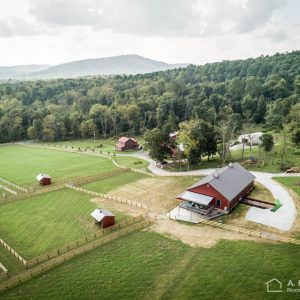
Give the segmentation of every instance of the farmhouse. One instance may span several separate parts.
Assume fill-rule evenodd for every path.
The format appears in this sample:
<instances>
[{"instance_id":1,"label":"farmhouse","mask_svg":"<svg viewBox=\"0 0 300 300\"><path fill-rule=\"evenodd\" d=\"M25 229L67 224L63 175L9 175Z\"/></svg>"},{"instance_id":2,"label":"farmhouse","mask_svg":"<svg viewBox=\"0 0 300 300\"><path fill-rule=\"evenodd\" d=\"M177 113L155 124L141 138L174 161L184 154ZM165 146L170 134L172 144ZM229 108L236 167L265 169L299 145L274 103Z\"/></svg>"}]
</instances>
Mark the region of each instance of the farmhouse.
<instances>
[{"instance_id":1,"label":"farmhouse","mask_svg":"<svg viewBox=\"0 0 300 300\"><path fill-rule=\"evenodd\" d=\"M136 140L132 138L128 138L123 136L124 137L119 138L118 142L115 146L115 150L119 151L134 150L138 149L139 145L137 141L138 140Z\"/></svg>"},{"instance_id":2,"label":"farmhouse","mask_svg":"<svg viewBox=\"0 0 300 300\"><path fill-rule=\"evenodd\" d=\"M40 175L36 176L36 178L39 182L39 184L44 186L46 185L50 185L51 183L51 177L47 174L38 174Z\"/></svg>"},{"instance_id":3,"label":"farmhouse","mask_svg":"<svg viewBox=\"0 0 300 300\"><path fill-rule=\"evenodd\" d=\"M251 191L254 185L255 176L245 169L238 163L230 163L228 166L218 169L209 175L190 187L183 193L177 196L177 199L183 202L179 206L184 209L192 211L202 215L208 218L212 218L222 214L228 214L239 202L239 201Z\"/></svg>"},{"instance_id":4,"label":"farmhouse","mask_svg":"<svg viewBox=\"0 0 300 300\"><path fill-rule=\"evenodd\" d=\"M96 224L99 224L100 228L104 229L115 224L115 216L111 211L104 209L100 208L96 208L91 214L91 215L94 219Z\"/></svg>"}]
</instances>

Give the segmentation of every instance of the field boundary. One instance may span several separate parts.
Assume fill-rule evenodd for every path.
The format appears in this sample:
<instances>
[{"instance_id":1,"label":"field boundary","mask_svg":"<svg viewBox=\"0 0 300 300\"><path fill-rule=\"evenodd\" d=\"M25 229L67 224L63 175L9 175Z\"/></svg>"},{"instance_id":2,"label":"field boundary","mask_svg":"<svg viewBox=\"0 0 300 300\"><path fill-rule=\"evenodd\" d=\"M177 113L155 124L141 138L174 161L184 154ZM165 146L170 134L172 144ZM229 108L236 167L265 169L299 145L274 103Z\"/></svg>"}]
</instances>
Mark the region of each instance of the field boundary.
<instances>
[{"instance_id":1,"label":"field boundary","mask_svg":"<svg viewBox=\"0 0 300 300\"><path fill-rule=\"evenodd\" d=\"M73 186L75 185L66 184L65 187L73 190L91 195L98 197L115 201L118 201L122 203L137 207L147 209L147 206L141 203L136 201L130 200L120 197L116 196L112 196L89 190L79 187Z\"/></svg>"},{"instance_id":2,"label":"field boundary","mask_svg":"<svg viewBox=\"0 0 300 300\"><path fill-rule=\"evenodd\" d=\"M5 249L19 260L22 264L26 266L27 265L27 261L20 255L11 247L4 241L1 239L0 238L0 243Z\"/></svg>"},{"instance_id":3,"label":"field boundary","mask_svg":"<svg viewBox=\"0 0 300 300\"><path fill-rule=\"evenodd\" d=\"M11 278L0 285L0 291L3 291L9 288L17 285L51 269L80 254L84 253L113 240L121 236L123 236L135 231L143 229L151 224L151 220L146 220L133 225L132 225L121 230L113 233L108 236L105 236L97 240L80 247L60 256L55 258L40 265L36 267Z\"/></svg>"},{"instance_id":4,"label":"field boundary","mask_svg":"<svg viewBox=\"0 0 300 300\"><path fill-rule=\"evenodd\" d=\"M1 184L0 183L0 188L1 188L6 191L16 196L17 194L17 192L9 188L8 187Z\"/></svg>"},{"instance_id":5,"label":"field boundary","mask_svg":"<svg viewBox=\"0 0 300 300\"><path fill-rule=\"evenodd\" d=\"M15 201L27 199L27 198L47 193L56 191L65 188L65 185L71 182L74 183L74 182L78 184L79 185L84 184L95 181L114 176L122 174L130 171L130 169L128 168L121 168L109 172L105 172L91 176L89 176L78 178L71 179L56 183L53 184L48 187L45 187L41 189L35 190L26 194L18 195L16 195L16 197L8 199L0 199L0 205L2 202L2 204Z\"/></svg>"},{"instance_id":6,"label":"field boundary","mask_svg":"<svg viewBox=\"0 0 300 300\"><path fill-rule=\"evenodd\" d=\"M27 189L22 187L15 184L0 177L0 182L2 182L8 185L13 187L18 190L22 191L26 193L28 193L28 190Z\"/></svg>"},{"instance_id":7,"label":"field boundary","mask_svg":"<svg viewBox=\"0 0 300 300\"><path fill-rule=\"evenodd\" d=\"M4 277L7 277L8 275L8 271L4 265L0 262L0 279Z\"/></svg>"},{"instance_id":8,"label":"field boundary","mask_svg":"<svg viewBox=\"0 0 300 300\"><path fill-rule=\"evenodd\" d=\"M67 244L61 246L48 252L28 260L26 265L28 269L39 264L44 261L49 260L53 258L69 252L73 250L105 236L109 235L113 232L117 232L132 225L137 224L146 219L141 215L121 222L112 226L108 227L104 229L100 229L97 231Z\"/></svg>"},{"instance_id":9,"label":"field boundary","mask_svg":"<svg viewBox=\"0 0 300 300\"><path fill-rule=\"evenodd\" d=\"M263 233L259 231L252 230L241 227L225 224L205 219L204 219L200 221L200 224L203 224L221 228L241 233L248 234L248 235L260 238L268 238L267 236L268 234L273 237L271 238L275 241L293 244L298 245L300 245L300 240L295 239L286 237L279 236L269 233Z\"/></svg>"}]
</instances>

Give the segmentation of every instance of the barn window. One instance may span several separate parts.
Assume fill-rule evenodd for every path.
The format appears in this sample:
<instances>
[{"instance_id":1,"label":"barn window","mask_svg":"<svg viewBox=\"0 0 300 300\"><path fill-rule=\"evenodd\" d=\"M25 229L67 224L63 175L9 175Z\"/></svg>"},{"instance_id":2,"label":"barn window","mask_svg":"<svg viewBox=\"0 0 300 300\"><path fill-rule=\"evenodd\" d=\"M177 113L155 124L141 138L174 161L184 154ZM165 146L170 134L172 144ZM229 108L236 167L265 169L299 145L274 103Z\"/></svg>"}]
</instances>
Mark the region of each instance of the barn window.
<instances>
[{"instance_id":1,"label":"barn window","mask_svg":"<svg viewBox=\"0 0 300 300\"><path fill-rule=\"evenodd\" d=\"M216 204L217 207L220 207L221 205L221 200L217 199Z\"/></svg>"}]
</instances>

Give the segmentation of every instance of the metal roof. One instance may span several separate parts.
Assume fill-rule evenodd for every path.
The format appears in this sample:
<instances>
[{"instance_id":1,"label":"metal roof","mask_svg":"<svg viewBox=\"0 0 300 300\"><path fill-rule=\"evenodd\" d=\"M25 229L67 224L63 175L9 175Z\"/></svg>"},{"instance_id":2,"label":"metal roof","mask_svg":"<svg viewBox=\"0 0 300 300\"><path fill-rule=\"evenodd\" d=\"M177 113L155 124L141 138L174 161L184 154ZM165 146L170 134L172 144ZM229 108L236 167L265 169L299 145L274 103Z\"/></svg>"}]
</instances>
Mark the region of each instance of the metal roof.
<instances>
[{"instance_id":1,"label":"metal roof","mask_svg":"<svg viewBox=\"0 0 300 300\"><path fill-rule=\"evenodd\" d=\"M206 184L208 184L229 200L233 199L246 187L255 179L255 176L248 171L244 168L238 163L230 163L229 165L222 168L218 169L211 174L202 179L187 189L190 191L199 186Z\"/></svg>"},{"instance_id":2,"label":"metal roof","mask_svg":"<svg viewBox=\"0 0 300 300\"><path fill-rule=\"evenodd\" d=\"M36 176L36 179L39 181L45 178L51 179L51 177L47 174L40 174Z\"/></svg>"},{"instance_id":3,"label":"metal roof","mask_svg":"<svg viewBox=\"0 0 300 300\"><path fill-rule=\"evenodd\" d=\"M179 198L183 200L189 201L200 204L204 205L208 205L213 199L213 197L202 194L192 192L188 191L186 191L176 197Z\"/></svg>"},{"instance_id":4,"label":"metal roof","mask_svg":"<svg viewBox=\"0 0 300 300\"><path fill-rule=\"evenodd\" d=\"M116 216L110 211L105 209L99 208L95 209L91 214L91 215L97 222L101 222L105 216Z\"/></svg>"}]
</instances>

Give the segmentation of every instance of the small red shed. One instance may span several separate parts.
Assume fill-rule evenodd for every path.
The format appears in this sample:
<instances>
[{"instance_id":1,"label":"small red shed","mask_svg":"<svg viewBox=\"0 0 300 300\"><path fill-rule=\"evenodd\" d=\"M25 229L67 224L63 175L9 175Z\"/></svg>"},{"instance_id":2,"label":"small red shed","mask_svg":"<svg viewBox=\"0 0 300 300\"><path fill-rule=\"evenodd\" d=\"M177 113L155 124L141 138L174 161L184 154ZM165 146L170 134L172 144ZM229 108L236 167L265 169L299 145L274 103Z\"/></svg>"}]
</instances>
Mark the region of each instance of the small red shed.
<instances>
[{"instance_id":1,"label":"small red shed","mask_svg":"<svg viewBox=\"0 0 300 300\"><path fill-rule=\"evenodd\" d=\"M115 146L115 150L119 151L134 150L138 149L139 145L137 141L133 138L124 137L124 136L120 138L119 138L118 142Z\"/></svg>"},{"instance_id":2,"label":"small red shed","mask_svg":"<svg viewBox=\"0 0 300 300\"><path fill-rule=\"evenodd\" d=\"M50 185L51 183L51 177L47 174L39 174L36 178L39 182L39 184L44 186L46 185Z\"/></svg>"},{"instance_id":3,"label":"small red shed","mask_svg":"<svg viewBox=\"0 0 300 300\"><path fill-rule=\"evenodd\" d=\"M94 219L96 224L99 224L100 228L104 229L115 224L115 216L111 211L104 209L100 208L96 208L91 214L91 215Z\"/></svg>"}]
</instances>

